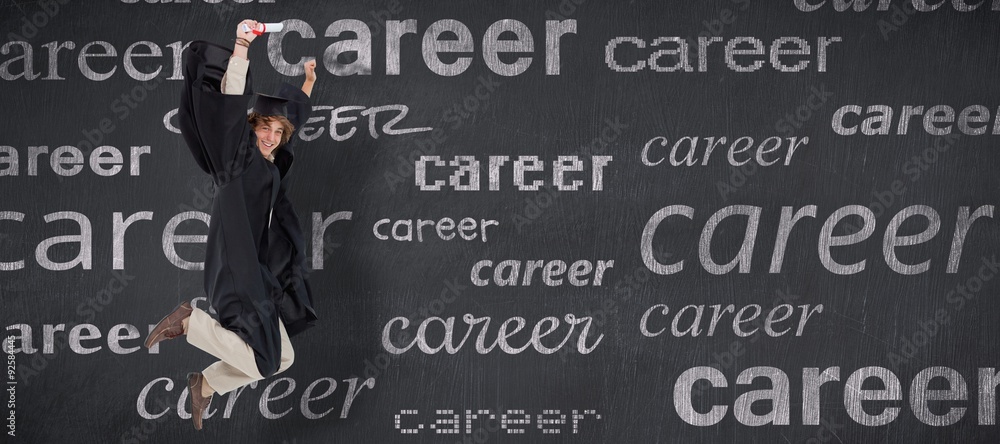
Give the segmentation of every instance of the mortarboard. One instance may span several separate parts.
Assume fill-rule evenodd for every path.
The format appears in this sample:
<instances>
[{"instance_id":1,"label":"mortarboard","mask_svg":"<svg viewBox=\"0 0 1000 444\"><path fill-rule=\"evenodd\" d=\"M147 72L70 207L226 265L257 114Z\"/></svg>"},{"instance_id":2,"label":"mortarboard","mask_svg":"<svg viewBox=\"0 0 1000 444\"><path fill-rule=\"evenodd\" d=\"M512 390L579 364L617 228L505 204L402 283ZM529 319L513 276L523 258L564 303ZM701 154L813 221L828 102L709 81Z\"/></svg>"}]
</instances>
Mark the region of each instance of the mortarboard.
<instances>
[{"instance_id":1,"label":"mortarboard","mask_svg":"<svg viewBox=\"0 0 1000 444\"><path fill-rule=\"evenodd\" d=\"M275 95L271 95L255 93L256 99L252 110L264 116L278 115L286 117L292 124L296 131L305 121L311 112L311 106L309 96L299 89L283 81Z\"/></svg>"},{"instance_id":2,"label":"mortarboard","mask_svg":"<svg viewBox=\"0 0 1000 444\"><path fill-rule=\"evenodd\" d=\"M290 99L282 97L256 93L256 100L253 107L253 111L263 115L281 115L279 116L289 117L288 106Z\"/></svg>"}]
</instances>

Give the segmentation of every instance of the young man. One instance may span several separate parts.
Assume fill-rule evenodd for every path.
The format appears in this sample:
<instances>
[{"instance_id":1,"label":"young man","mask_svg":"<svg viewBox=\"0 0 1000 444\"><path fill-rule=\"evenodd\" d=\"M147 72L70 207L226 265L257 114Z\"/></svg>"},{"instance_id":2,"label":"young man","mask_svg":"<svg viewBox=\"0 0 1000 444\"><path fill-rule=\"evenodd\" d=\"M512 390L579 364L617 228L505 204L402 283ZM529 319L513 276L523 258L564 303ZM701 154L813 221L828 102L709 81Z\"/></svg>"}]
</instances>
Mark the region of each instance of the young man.
<instances>
[{"instance_id":1,"label":"young man","mask_svg":"<svg viewBox=\"0 0 1000 444\"><path fill-rule=\"evenodd\" d=\"M284 82L276 96L258 94L250 117L245 110L254 96L247 52L256 35L243 30L242 24L256 30L258 21L243 20L237 27L237 39L233 50L204 41L192 42L184 55L185 86L178 115L180 129L198 165L213 178L216 188L206 247L205 287L208 300L220 320L213 319L208 313L183 302L157 324L146 339L146 347L187 333L189 343L221 359L200 372L188 374L193 426L200 431L203 415L215 392L224 394L241 386L286 370L295 358L289 338L313 326L317 318L312 305L311 289L306 275L304 237L286 192L287 175L294 159L292 135L308 118L311 110L310 97L315 78L315 60L304 63L306 78L300 90Z\"/></svg>"}]
</instances>

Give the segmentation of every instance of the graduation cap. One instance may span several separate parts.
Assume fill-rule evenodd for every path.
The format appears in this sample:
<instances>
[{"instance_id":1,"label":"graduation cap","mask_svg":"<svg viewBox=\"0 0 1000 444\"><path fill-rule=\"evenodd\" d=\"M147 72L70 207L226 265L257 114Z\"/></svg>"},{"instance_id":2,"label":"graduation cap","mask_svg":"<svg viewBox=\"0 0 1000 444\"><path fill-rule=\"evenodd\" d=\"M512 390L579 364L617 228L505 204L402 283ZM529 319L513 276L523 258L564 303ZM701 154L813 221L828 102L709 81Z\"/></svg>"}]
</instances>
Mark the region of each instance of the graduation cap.
<instances>
[{"instance_id":1,"label":"graduation cap","mask_svg":"<svg viewBox=\"0 0 1000 444\"><path fill-rule=\"evenodd\" d=\"M265 116L282 116L287 118L297 130L308 116L311 110L309 98L306 94L299 89L283 81L276 95L271 95L255 93L256 99L253 107L253 111Z\"/></svg>"},{"instance_id":2,"label":"graduation cap","mask_svg":"<svg viewBox=\"0 0 1000 444\"><path fill-rule=\"evenodd\" d=\"M289 118L288 102L291 100L288 98L257 93L256 96L256 100L253 107L253 111L262 115L269 116L277 115Z\"/></svg>"}]
</instances>

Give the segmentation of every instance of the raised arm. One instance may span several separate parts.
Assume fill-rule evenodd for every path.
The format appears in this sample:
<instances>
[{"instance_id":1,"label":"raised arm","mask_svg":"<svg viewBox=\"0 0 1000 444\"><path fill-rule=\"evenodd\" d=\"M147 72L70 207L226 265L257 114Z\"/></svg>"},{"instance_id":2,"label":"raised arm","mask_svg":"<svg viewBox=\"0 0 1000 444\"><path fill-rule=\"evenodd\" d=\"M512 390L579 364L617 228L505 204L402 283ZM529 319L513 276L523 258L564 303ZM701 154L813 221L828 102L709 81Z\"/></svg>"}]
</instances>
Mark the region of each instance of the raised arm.
<instances>
[{"instance_id":1,"label":"raised arm","mask_svg":"<svg viewBox=\"0 0 1000 444\"><path fill-rule=\"evenodd\" d=\"M301 89L307 96L311 96L311 92L313 88L316 78L315 67L316 69L316 63L315 59L309 61L304 63L304 66L306 78L303 84Z\"/></svg>"},{"instance_id":2,"label":"raised arm","mask_svg":"<svg viewBox=\"0 0 1000 444\"><path fill-rule=\"evenodd\" d=\"M233 55L229 60L226 72L223 77L221 83L221 89L224 94L236 95L240 95L244 94L245 88L246 73L249 65L248 56L248 50L250 43L257 36L251 32L244 32L242 28L244 24L254 30L258 25L257 21L247 19L240 22L237 26L236 36L237 36L233 51Z\"/></svg>"},{"instance_id":3,"label":"raised arm","mask_svg":"<svg viewBox=\"0 0 1000 444\"><path fill-rule=\"evenodd\" d=\"M246 112L253 98L253 70L247 68L245 74L245 87L241 87L242 93L224 93L221 81L231 61L242 58L234 56L231 48L205 41L195 40L183 53L183 68L184 80L177 117L178 126L199 167L204 171L212 175L217 185L225 184L243 173L248 162L254 159L253 154L260 155L258 151L249 141L253 134L249 129ZM229 79L227 89L233 86L233 79ZM229 70L232 78L237 70ZM306 96L296 89L299 94Z\"/></svg>"}]
</instances>

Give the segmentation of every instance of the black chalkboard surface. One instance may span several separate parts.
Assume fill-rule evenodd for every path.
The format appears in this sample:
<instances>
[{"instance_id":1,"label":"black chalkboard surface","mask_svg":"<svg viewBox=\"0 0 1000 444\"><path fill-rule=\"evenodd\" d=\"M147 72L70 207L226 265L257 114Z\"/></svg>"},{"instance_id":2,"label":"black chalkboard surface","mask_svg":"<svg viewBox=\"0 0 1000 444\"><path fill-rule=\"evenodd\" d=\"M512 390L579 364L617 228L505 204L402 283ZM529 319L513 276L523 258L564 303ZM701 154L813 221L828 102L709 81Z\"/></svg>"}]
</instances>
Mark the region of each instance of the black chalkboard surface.
<instances>
[{"instance_id":1,"label":"black chalkboard surface","mask_svg":"<svg viewBox=\"0 0 1000 444\"><path fill-rule=\"evenodd\" d=\"M996 442L1000 374L998 186L1000 3L956 0L481 1L473 2L226 0L43 0L2 2L0 177L0 278L7 367L4 431L11 442L526 442L633 443L645 442ZM293 340L295 361L288 370L214 398L201 432L191 426L186 376L217 360L181 339L141 347L151 327L182 300L209 311L202 270L215 186L186 149L177 121L185 45L200 39L233 48L237 23L248 18L284 27L256 38L248 52L254 91L269 93L282 82L302 84L304 61L317 60L312 118L296 132L296 161L287 190L307 243L307 273L319 321Z\"/></svg>"}]
</instances>

